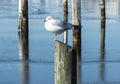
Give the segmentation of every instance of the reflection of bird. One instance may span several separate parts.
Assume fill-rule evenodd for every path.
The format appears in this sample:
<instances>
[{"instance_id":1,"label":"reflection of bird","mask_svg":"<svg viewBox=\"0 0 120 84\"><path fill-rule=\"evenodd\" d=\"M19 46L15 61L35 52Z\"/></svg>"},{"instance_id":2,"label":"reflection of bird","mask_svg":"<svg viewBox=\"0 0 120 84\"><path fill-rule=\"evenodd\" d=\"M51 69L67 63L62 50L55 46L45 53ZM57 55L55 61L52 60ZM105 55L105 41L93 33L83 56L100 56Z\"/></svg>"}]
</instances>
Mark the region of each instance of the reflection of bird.
<instances>
[{"instance_id":1,"label":"reflection of bird","mask_svg":"<svg viewBox=\"0 0 120 84\"><path fill-rule=\"evenodd\" d=\"M45 22L45 26L46 30L50 32L55 33L55 35L63 33L65 31L73 28L73 25L64 21L62 21L55 19L51 16L49 16L43 21Z\"/></svg>"}]
</instances>

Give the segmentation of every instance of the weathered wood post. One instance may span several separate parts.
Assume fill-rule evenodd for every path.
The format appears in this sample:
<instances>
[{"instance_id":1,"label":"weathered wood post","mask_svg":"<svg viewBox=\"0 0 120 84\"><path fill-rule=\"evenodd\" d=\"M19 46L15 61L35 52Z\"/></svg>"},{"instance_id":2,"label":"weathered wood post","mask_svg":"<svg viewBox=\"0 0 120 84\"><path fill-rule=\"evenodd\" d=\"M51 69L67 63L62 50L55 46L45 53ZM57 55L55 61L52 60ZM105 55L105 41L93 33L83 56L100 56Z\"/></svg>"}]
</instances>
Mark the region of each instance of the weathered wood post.
<instances>
[{"instance_id":1,"label":"weathered wood post","mask_svg":"<svg viewBox=\"0 0 120 84\"><path fill-rule=\"evenodd\" d=\"M105 0L100 0L100 4L101 12L101 19L105 19L106 18L105 9Z\"/></svg>"},{"instance_id":2,"label":"weathered wood post","mask_svg":"<svg viewBox=\"0 0 120 84\"><path fill-rule=\"evenodd\" d=\"M105 59L105 32L106 22L105 18L102 18L101 21L101 31L100 44L100 61L104 61ZM101 81L104 81L104 78L105 74L104 76L105 72L105 67L104 63L101 63L100 66L100 73Z\"/></svg>"},{"instance_id":3,"label":"weathered wood post","mask_svg":"<svg viewBox=\"0 0 120 84\"><path fill-rule=\"evenodd\" d=\"M106 20L105 6L105 0L100 0L100 4L101 16L101 32L100 45L100 55L101 53L100 60L103 61L104 61L105 57L105 32L106 22L105 18ZM105 67L103 63L100 65L100 76L102 81L104 81L104 74L105 72L104 67Z\"/></svg>"},{"instance_id":4,"label":"weathered wood post","mask_svg":"<svg viewBox=\"0 0 120 84\"><path fill-rule=\"evenodd\" d=\"M63 8L64 12L64 21L66 21L67 23L68 19L68 0L63 0L63 4L64 8L63 6L64 10ZM64 34L64 40L63 38L64 43L66 43L67 45L68 41L68 31L65 31Z\"/></svg>"},{"instance_id":5,"label":"weathered wood post","mask_svg":"<svg viewBox=\"0 0 120 84\"><path fill-rule=\"evenodd\" d=\"M105 9L105 0L100 0L100 4L101 14L101 37L100 48L101 52L101 56L104 60L105 47L105 28L106 24L105 26L106 22L106 19L105 21L106 16Z\"/></svg>"},{"instance_id":6,"label":"weathered wood post","mask_svg":"<svg viewBox=\"0 0 120 84\"><path fill-rule=\"evenodd\" d=\"M74 25L73 34L73 47L75 48L77 57L77 62L76 60L77 64L77 68L76 71L77 69L76 73L73 74L77 76L76 77L75 79L78 79L75 81L78 81L72 84L79 84L80 76L80 74L78 74L80 70L79 65L80 67L79 63L81 59L81 0L72 0L72 24Z\"/></svg>"},{"instance_id":7,"label":"weathered wood post","mask_svg":"<svg viewBox=\"0 0 120 84\"><path fill-rule=\"evenodd\" d=\"M102 18L101 21L101 32L100 45L100 53L101 57L100 55L100 61L104 61L105 59L105 30L106 22L105 18ZM104 63L101 63L100 66L100 73L101 81L104 81L104 78L105 74L104 76L105 72L105 67Z\"/></svg>"},{"instance_id":8,"label":"weathered wood post","mask_svg":"<svg viewBox=\"0 0 120 84\"><path fill-rule=\"evenodd\" d=\"M21 2L23 1L19 0L18 11L18 29L21 29L22 23L22 7Z\"/></svg>"},{"instance_id":9,"label":"weathered wood post","mask_svg":"<svg viewBox=\"0 0 120 84\"><path fill-rule=\"evenodd\" d=\"M26 31L24 32L28 33L28 0L22 0L22 15L23 13L22 17L23 16L22 20L23 22L22 31Z\"/></svg>"},{"instance_id":10,"label":"weathered wood post","mask_svg":"<svg viewBox=\"0 0 120 84\"><path fill-rule=\"evenodd\" d=\"M105 22L106 22L103 18L101 21L101 34L100 45L101 57L104 57L105 49Z\"/></svg>"},{"instance_id":11,"label":"weathered wood post","mask_svg":"<svg viewBox=\"0 0 120 84\"><path fill-rule=\"evenodd\" d=\"M29 46L28 35L24 32L19 31L18 34L19 48L20 59L24 61L25 59L25 61L29 59Z\"/></svg>"},{"instance_id":12,"label":"weathered wood post","mask_svg":"<svg viewBox=\"0 0 120 84\"><path fill-rule=\"evenodd\" d=\"M82 17L80 17L81 11L80 13L81 8L80 10L81 4L80 0L72 0L72 22L74 26L73 35L73 47L76 49L77 53L77 57L81 58L80 57L81 45L81 22L80 18Z\"/></svg>"},{"instance_id":13,"label":"weathered wood post","mask_svg":"<svg viewBox=\"0 0 120 84\"><path fill-rule=\"evenodd\" d=\"M28 45L29 47L29 43L28 39L29 41L28 32L29 34L28 27L28 0L19 0L19 10L18 14L19 12L18 21L18 27L21 31L18 32L18 36L20 44L20 54L21 60L28 60L29 56L28 58L29 54L29 50Z\"/></svg>"},{"instance_id":14,"label":"weathered wood post","mask_svg":"<svg viewBox=\"0 0 120 84\"><path fill-rule=\"evenodd\" d=\"M75 84L75 82L73 82L75 77L74 78L73 73L77 73L75 72L74 72L76 68L76 55L74 49L72 47L65 44L59 41L55 41L55 56L54 54L55 58L55 84Z\"/></svg>"},{"instance_id":15,"label":"weathered wood post","mask_svg":"<svg viewBox=\"0 0 120 84\"><path fill-rule=\"evenodd\" d=\"M28 0L19 0L19 7L18 11L19 9L18 14L19 14L18 19L18 29L22 28L20 29L23 31L29 32L28 31Z\"/></svg>"},{"instance_id":16,"label":"weathered wood post","mask_svg":"<svg viewBox=\"0 0 120 84\"><path fill-rule=\"evenodd\" d=\"M105 59L105 28L106 22L105 18L101 18L101 33L100 46L100 53L101 57L100 55L100 61L104 61ZM104 73L105 75L105 69L104 71L105 67L104 63L101 63L100 66L100 73L101 81L104 81L104 75L105 77ZM101 12L103 12L102 10ZM104 15L103 17L105 17Z\"/></svg>"}]
</instances>

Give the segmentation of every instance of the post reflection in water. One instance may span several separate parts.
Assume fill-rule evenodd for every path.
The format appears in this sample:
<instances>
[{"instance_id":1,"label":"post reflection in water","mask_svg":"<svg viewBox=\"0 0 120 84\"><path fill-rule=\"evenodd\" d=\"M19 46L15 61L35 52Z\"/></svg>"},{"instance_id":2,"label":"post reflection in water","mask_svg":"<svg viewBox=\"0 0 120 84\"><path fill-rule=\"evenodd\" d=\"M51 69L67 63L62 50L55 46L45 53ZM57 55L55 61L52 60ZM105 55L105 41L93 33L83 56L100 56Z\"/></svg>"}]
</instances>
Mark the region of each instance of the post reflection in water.
<instances>
[{"instance_id":1,"label":"post reflection in water","mask_svg":"<svg viewBox=\"0 0 120 84\"><path fill-rule=\"evenodd\" d=\"M29 62L25 61L22 61L21 64L21 76L22 74L21 78L22 80L21 84L29 84Z\"/></svg>"},{"instance_id":2,"label":"post reflection in water","mask_svg":"<svg viewBox=\"0 0 120 84\"><path fill-rule=\"evenodd\" d=\"M28 38L28 34L26 32L22 31L18 31L18 36L19 46L19 50L20 60L28 60L29 56L29 47Z\"/></svg>"}]
</instances>

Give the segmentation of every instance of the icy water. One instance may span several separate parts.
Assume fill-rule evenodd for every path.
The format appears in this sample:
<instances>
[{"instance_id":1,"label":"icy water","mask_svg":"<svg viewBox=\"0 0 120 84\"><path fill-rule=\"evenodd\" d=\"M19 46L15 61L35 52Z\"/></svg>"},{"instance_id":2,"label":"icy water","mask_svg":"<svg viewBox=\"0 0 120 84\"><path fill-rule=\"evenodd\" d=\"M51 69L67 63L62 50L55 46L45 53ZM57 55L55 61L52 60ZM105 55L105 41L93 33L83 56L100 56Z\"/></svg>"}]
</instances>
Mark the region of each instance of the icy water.
<instances>
[{"instance_id":1,"label":"icy water","mask_svg":"<svg viewBox=\"0 0 120 84\"><path fill-rule=\"evenodd\" d=\"M0 84L54 84L54 35L48 32L44 29L44 21L45 17L50 15L61 20L63 20L63 1L61 0L29 0L29 55L30 61L24 63L20 61L19 43L18 36L17 22L18 20L18 0L0 0ZM101 53L100 43L101 35L101 30L100 11L99 0L81 0L81 13L82 35L82 44L81 59L82 57L80 64L79 73L80 79L79 77L80 84L120 84L120 46L120 32L120 0L106 0L106 11L107 15L105 33L105 41L104 52ZM69 0L69 12L68 19L69 17L69 22L72 22L71 5L71 1ZM68 44L72 46L72 32L70 29L69 34L69 40ZM59 34L58 39L62 40L63 36L64 35L60 35Z\"/></svg>"}]
</instances>

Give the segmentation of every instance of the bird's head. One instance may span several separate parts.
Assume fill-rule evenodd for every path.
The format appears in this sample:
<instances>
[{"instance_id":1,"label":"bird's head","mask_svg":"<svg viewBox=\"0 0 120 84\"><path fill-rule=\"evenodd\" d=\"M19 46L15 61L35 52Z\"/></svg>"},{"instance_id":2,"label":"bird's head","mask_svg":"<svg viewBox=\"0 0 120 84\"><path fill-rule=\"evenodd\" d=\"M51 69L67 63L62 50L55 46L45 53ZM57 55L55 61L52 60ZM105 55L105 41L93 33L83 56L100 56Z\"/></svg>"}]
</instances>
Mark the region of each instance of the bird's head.
<instances>
[{"instance_id":1,"label":"bird's head","mask_svg":"<svg viewBox=\"0 0 120 84\"><path fill-rule=\"evenodd\" d=\"M47 21L52 19L52 16L47 16L49 17L45 17L47 18L43 21L46 22L47 22Z\"/></svg>"}]
</instances>

